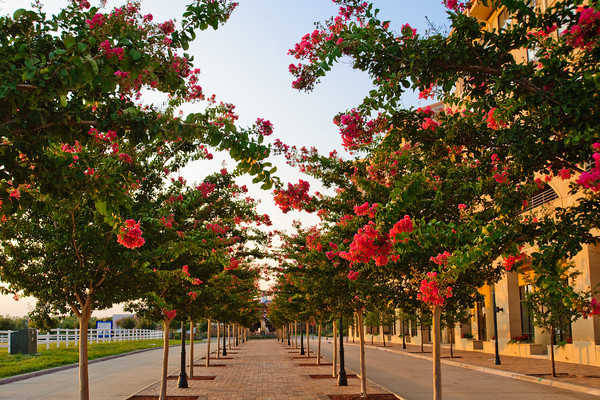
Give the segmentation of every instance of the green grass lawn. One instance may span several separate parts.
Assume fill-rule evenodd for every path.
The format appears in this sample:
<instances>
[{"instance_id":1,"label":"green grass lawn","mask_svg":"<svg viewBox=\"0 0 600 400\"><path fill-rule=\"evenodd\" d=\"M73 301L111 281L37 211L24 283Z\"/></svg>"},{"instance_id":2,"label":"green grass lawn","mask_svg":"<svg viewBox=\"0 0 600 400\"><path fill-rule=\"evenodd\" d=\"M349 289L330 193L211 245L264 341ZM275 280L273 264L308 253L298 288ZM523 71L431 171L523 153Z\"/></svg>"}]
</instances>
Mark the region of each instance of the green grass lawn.
<instances>
[{"instance_id":1,"label":"green grass lawn","mask_svg":"<svg viewBox=\"0 0 600 400\"><path fill-rule=\"evenodd\" d=\"M21 354L9 355L6 347L0 348L0 378L4 378L25 373L76 363L78 362L78 349L73 343L67 348L65 343L61 343L60 347L56 349L56 344L51 344L50 349L46 350L46 344L38 344L38 355L25 355ZM155 340L131 341L104 343L93 343L89 345L89 360L95 359L128 352L147 348L162 347L163 343L162 339Z\"/></svg>"}]
</instances>

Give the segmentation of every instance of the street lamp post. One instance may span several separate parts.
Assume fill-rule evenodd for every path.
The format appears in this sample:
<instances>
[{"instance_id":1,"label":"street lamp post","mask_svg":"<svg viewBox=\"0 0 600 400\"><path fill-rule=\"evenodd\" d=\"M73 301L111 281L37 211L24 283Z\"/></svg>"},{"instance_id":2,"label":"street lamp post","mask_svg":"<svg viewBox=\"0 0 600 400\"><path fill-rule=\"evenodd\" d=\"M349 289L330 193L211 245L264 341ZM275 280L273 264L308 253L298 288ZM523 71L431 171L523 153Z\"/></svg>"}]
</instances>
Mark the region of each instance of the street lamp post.
<instances>
[{"instance_id":1,"label":"street lamp post","mask_svg":"<svg viewBox=\"0 0 600 400\"><path fill-rule=\"evenodd\" d=\"M340 346L339 351L340 359L339 361L340 369L338 373L338 379L337 386L348 386L347 378L345 368L344 348L343 345L343 320L341 315L339 320L340 342Z\"/></svg>"},{"instance_id":2,"label":"street lamp post","mask_svg":"<svg viewBox=\"0 0 600 400\"><path fill-rule=\"evenodd\" d=\"M224 322L223 326L224 330L223 331L223 350L222 354L223 356L227 356L226 343L226 336L227 336L225 331L226 327L226 325Z\"/></svg>"},{"instance_id":3,"label":"street lamp post","mask_svg":"<svg viewBox=\"0 0 600 400\"><path fill-rule=\"evenodd\" d=\"M492 292L492 296L493 318L494 329L495 341L495 359L494 364L496 365L500 365L501 363L499 355L498 335L497 312L502 311L503 311L503 308L500 308L496 306L495 286Z\"/></svg>"},{"instance_id":4,"label":"street lamp post","mask_svg":"<svg viewBox=\"0 0 600 400\"><path fill-rule=\"evenodd\" d=\"M303 325L301 321L300 325L300 329L301 333L300 342L301 344L300 355L305 355L303 340Z\"/></svg>"},{"instance_id":5,"label":"street lamp post","mask_svg":"<svg viewBox=\"0 0 600 400\"><path fill-rule=\"evenodd\" d=\"M185 327L183 319L181 325L181 371L179 375L178 384L178 388L188 388L187 376L186 371L186 361L185 338Z\"/></svg>"}]
</instances>

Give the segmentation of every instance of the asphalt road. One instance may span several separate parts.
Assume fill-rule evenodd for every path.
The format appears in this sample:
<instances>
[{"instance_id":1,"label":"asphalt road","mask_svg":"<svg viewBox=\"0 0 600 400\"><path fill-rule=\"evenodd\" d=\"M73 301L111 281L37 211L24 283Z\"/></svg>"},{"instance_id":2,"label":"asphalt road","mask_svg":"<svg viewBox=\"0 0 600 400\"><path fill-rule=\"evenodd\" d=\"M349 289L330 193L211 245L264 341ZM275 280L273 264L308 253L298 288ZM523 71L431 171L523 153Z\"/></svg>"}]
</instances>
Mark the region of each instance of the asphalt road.
<instances>
[{"instance_id":1,"label":"asphalt road","mask_svg":"<svg viewBox=\"0 0 600 400\"><path fill-rule=\"evenodd\" d=\"M516 400L586 400L599 399L595 396L574 392L534 383L527 382L457 367L442 364L442 387L444 400L493 400L497 399ZM365 353L367 378L406 400L431 400L433 396L432 387L432 365L430 361L367 347ZM348 345L344 342L346 368L359 374L359 347L355 345ZM332 342L323 340L322 347L322 355L330 360L332 359ZM316 351L316 342L311 341L310 349Z\"/></svg>"}]
</instances>

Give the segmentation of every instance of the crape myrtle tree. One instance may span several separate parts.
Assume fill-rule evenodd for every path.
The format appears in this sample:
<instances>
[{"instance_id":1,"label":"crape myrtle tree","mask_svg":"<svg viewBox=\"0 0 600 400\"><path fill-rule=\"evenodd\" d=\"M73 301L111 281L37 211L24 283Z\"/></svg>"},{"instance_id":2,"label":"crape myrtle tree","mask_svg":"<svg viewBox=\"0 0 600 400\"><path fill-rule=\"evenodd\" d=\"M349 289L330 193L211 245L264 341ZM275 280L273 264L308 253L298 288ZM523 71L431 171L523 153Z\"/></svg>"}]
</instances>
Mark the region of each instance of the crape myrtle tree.
<instances>
[{"instance_id":1,"label":"crape myrtle tree","mask_svg":"<svg viewBox=\"0 0 600 400\"><path fill-rule=\"evenodd\" d=\"M248 244L260 246L266 235L250 228L251 224L269 222L268 217L256 213L254 200L243 197L246 189L235 184L233 176L224 169L219 172L209 176L201 183L195 186L188 186L183 178L173 179L164 190L159 182L149 179L142 182L139 192L138 211L147 225L146 234L149 249L141 256L147 271L146 281L154 283L144 295L142 301L134 301L130 307L142 314L162 319L165 332L165 338L161 390L161 397L166 396L166 380L168 356L168 332L170 324L177 315L180 320L198 319L206 316L219 293L229 290L229 286L236 285L237 281L225 286L220 281L219 277L223 270L236 270L242 260L235 258L260 255L260 249L247 248Z\"/></svg>"},{"instance_id":2,"label":"crape myrtle tree","mask_svg":"<svg viewBox=\"0 0 600 400\"><path fill-rule=\"evenodd\" d=\"M369 2L340 0L340 14L303 38L290 53L307 63L289 66L296 78L293 87L310 91L320 78L343 56L350 57L355 68L367 72L373 79L374 87L360 105L336 118L346 147L374 147L391 162L387 169L391 176L398 174L393 157L403 144L421 149L424 166L412 169L417 175L404 180L392 179L395 188L384 208L377 216L378 223L392 224L403 211L415 221L413 239L395 246L400 256L407 255L421 268L407 276L422 277L419 286L421 299L432 306L435 326L445 302L456 293L461 276L471 268L483 269L478 279L497 276L502 268L511 268L524 259L519 246L536 241L544 251L559 252L565 259L573 257L581 247L580 243L596 243L590 229L597 226L598 154L590 171L583 171L583 166L598 148L598 109L597 94L598 20L597 1L585 6L580 2L559 2L542 12L525 1L514 0L486 2L493 7L504 7L517 23L491 32L481 29L480 22L461 11L468 5L449 1L452 35L437 34L421 35L406 24L396 34L388 21L379 20L377 12ZM568 179L578 176L571 189L575 191L583 189L580 201L538 221L534 218L524 221L520 214L526 207L535 189L554 177ZM413 204L410 197L418 192L420 187L435 186L437 194L430 198L439 211L444 203L448 211L443 219L434 213L422 215L406 206ZM430 109L403 109L399 106L402 93L409 89L420 91L421 99L436 95L448 108L435 112ZM458 193L446 192L454 188L468 165L472 165L471 181ZM519 49L527 49L536 56L529 61L516 56ZM494 259L502 254L506 256L501 265L491 266ZM465 213L464 221L448 214L460 211ZM440 387L436 384L435 397L441 397ZM427 183L427 170L433 172ZM429 272L423 274L429 259ZM556 240L560 231L562 242ZM520 228L516 221L525 222Z\"/></svg>"},{"instance_id":3,"label":"crape myrtle tree","mask_svg":"<svg viewBox=\"0 0 600 400\"><path fill-rule=\"evenodd\" d=\"M194 1L189 4L178 28L172 21L154 23L151 15L142 16L135 1L105 13L84 1L71 1L64 10L49 18L39 10L17 10L12 17L0 17L1 40L0 97L3 104L0 119L0 175L2 219L7 225L2 234L3 258L2 280L10 285L2 291L36 296L41 307L49 306L55 312L74 311L85 329L92 310L110 307L113 303L136 297L140 290L133 285L142 282L138 253L124 248L136 249L144 244L139 216L134 220L129 213L138 184L150 173L148 159L169 151L168 163L159 170L177 169L202 142L223 149L228 148L233 158L245 162L239 169L251 172L268 187L272 182L264 160L270 150L261 144L268 124L260 119L252 129L238 130L233 123L236 117L230 104L219 104L210 96L206 110L181 118L175 116L175 109L185 103L206 99L198 82L199 71L192 68L191 58L183 53L198 30L217 27L227 19L236 4L226 1ZM86 341L82 340L80 350L80 397L89 398ZM163 106L141 105L142 93L162 93L168 100ZM22 256L25 264L16 264Z\"/></svg>"}]
</instances>

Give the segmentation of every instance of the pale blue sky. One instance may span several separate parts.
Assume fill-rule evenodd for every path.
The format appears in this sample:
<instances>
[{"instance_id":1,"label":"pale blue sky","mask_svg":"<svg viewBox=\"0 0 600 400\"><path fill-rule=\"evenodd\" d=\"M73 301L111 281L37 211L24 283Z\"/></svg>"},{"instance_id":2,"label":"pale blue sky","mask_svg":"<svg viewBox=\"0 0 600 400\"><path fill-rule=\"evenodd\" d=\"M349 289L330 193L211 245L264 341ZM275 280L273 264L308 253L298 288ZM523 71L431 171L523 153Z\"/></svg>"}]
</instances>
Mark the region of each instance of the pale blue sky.
<instances>
[{"instance_id":1,"label":"pale blue sky","mask_svg":"<svg viewBox=\"0 0 600 400\"><path fill-rule=\"evenodd\" d=\"M258 117L270 120L276 128L271 139L280 138L285 144L301 146L316 146L323 154L335 149L343 153L338 132L331 120L335 114L359 104L371 87L368 77L351 69L348 63L337 65L312 93L299 92L291 88L292 77L288 72L288 65L295 61L287 52L303 35L314 30L313 21L323 21L336 14L339 7L329 0L239 0L240 4L226 25L216 31L201 32L189 51L195 58L194 65L201 69L201 85L206 93L215 93L219 100L234 103L240 118L240 125L251 125ZM374 5L381 10L380 19L392 21L392 29L399 30L402 24L408 23L422 33L427 29L426 16L437 25L446 24L446 14L440 0L423 0L418 2L405 0L373 0ZM260 211L270 215L277 229L286 229L294 219L301 219L308 224L317 222L314 217L294 212L283 215L272 203L270 193L266 193L255 187L251 187L251 196L261 199ZM143 0L142 13L152 13L155 21L177 19L187 0ZM200 181L206 175L220 168L223 160L233 169L234 165L225 155L216 155L214 162L198 162L186 168L182 173L188 181ZM33 307L33 299L23 299L16 302L10 297L0 296L0 314L23 315ZM284 164L284 159L272 160L279 169L278 174L284 182L307 178ZM0 0L0 15L8 14L19 8L29 8L31 0ZM42 0L48 13L54 13L66 4L68 0ZM408 95L404 101L405 105L420 105L415 95ZM110 8L125 2L111 0L106 7ZM98 315L111 315L112 311L103 311ZM241 179L240 183L248 183L251 179ZM98 5L98 0L89 0L94 5ZM193 107L186 107L184 111L193 111Z\"/></svg>"}]
</instances>

